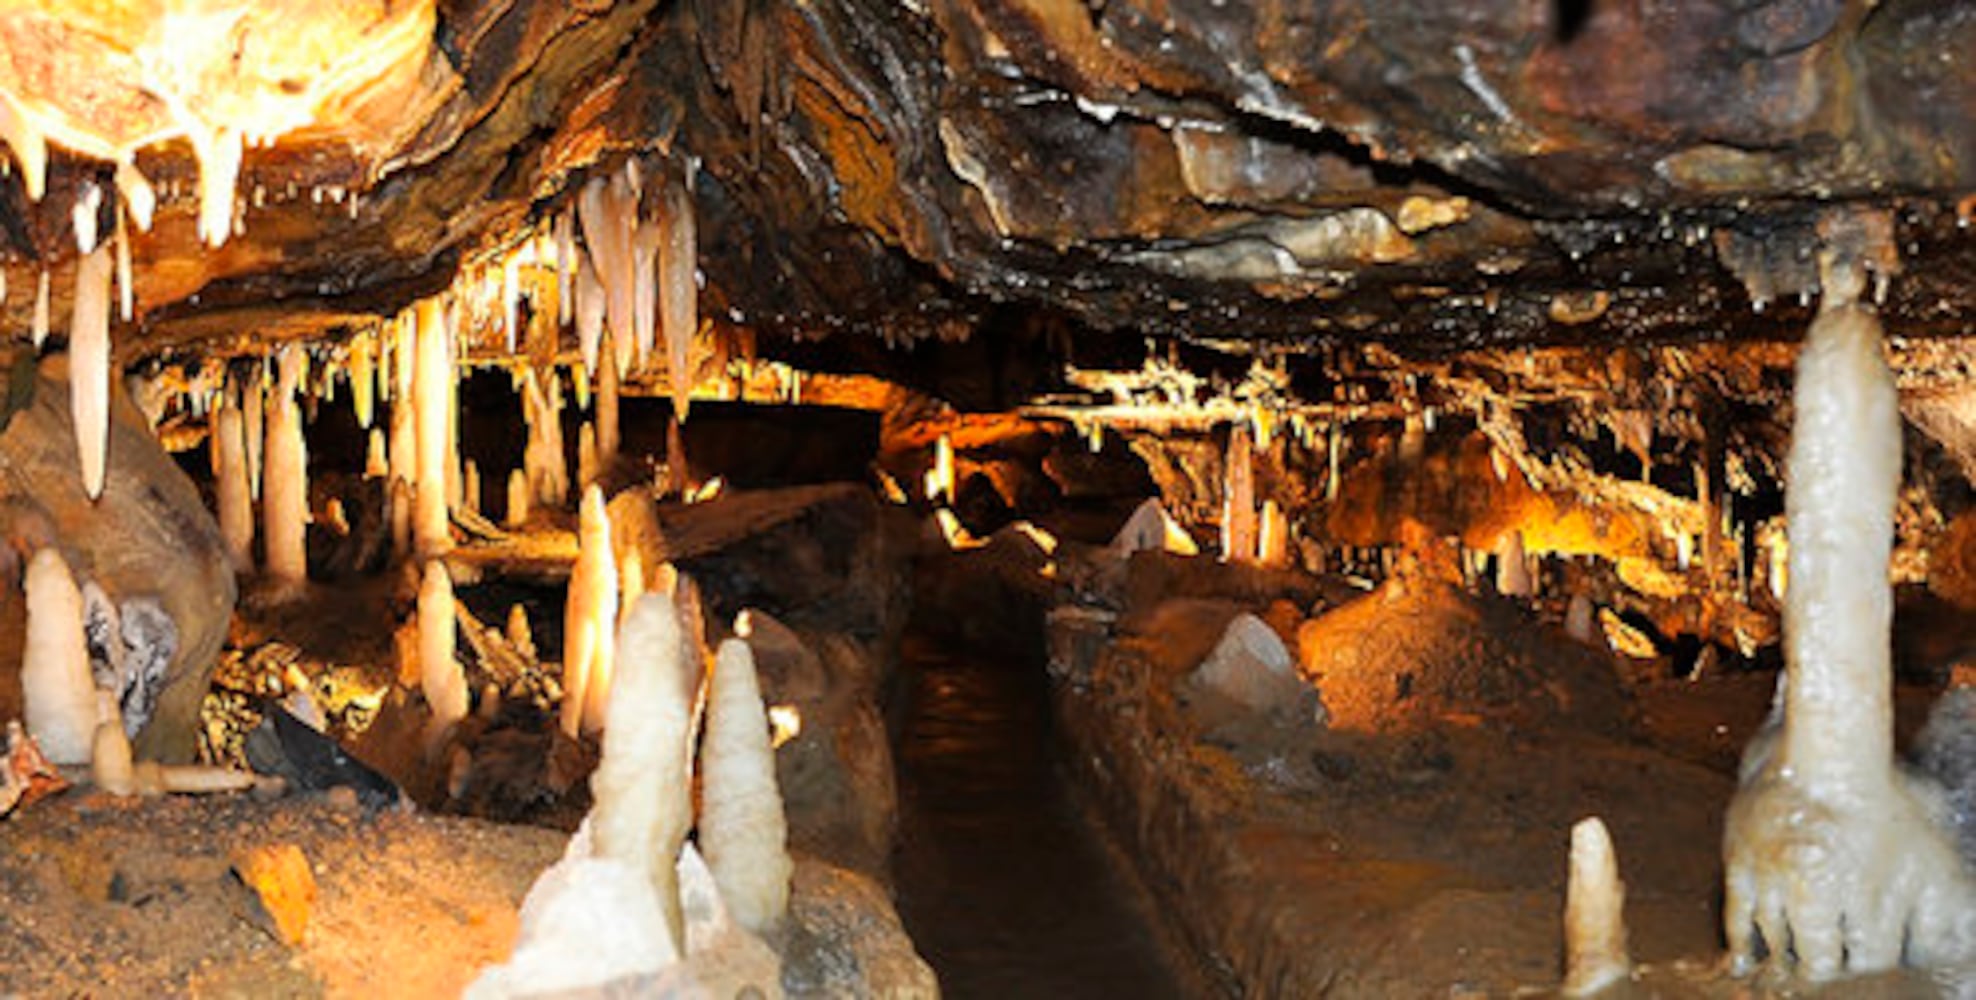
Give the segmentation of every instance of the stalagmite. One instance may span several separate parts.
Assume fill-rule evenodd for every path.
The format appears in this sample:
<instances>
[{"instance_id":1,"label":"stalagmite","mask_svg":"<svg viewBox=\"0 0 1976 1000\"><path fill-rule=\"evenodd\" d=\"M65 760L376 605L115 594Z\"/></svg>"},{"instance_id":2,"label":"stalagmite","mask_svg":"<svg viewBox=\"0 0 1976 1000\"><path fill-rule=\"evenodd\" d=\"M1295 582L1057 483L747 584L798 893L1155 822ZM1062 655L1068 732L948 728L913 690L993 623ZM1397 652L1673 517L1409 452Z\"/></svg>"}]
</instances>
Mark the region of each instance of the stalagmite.
<instances>
[{"instance_id":1,"label":"stalagmite","mask_svg":"<svg viewBox=\"0 0 1976 1000\"><path fill-rule=\"evenodd\" d=\"M662 190L661 224L666 232L659 248L661 327L666 347L668 376L676 421L683 421L687 417L693 383L691 346L698 326L697 279L697 232L692 190L692 168L689 163L681 177L667 171Z\"/></svg>"},{"instance_id":2,"label":"stalagmite","mask_svg":"<svg viewBox=\"0 0 1976 1000\"><path fill-rule=\"evenodd\" d=\"M597 437L593 424L587 421L579 428L577 485L581 488L587 489L596 484L598 473Z\"/></svg>"},{"instance_id":3,"label":"stalagmite","mask_svg":"<svg viewBox=\"0 0 1976 1000\"><path fill-rule=\"evenodd\" d=\"M213 433L213 444L217 457L216 484L218 517L221 533L236 573L244 573L253 570L252 546L254 531L254 515L247 473L243 417L228 394L216 415Z\"/></svg>"},{"instance_id":4,"label":"stalagmite","mask_svg":"<svg viewBox=\"0 0 1976 1000\"><path fill-rule=\"evenodd\" d=\"M132 748L114 692L100 689L96 691L97 705L97 725L93 736L90 763L92 781L102 790L116 797L128 797L137 791L133 767Z\"/></svg>"},{"instance_id":5,"label":"stalagmite","mask_svg":"<svg viewBox=\"0 0 1976 1000\"><path fill-rule=\"evenodd\" d=\"M366 479L385 479L390 475L389 463L384 434L381 428L372 427L367 436L367 442L364 473Z\"/></svg>"},{"instance_id":6,"label":"stalagmite","mask_svg":"<svg viewBox=\"0 0 1976 1000\"><path fill-rule=\"evenodd\" d=\"M98 247L98 216L102 201L102 191L94 182L84 181L77 197L71 208L71 221L78 254L86 256Z\"/></svg>"},{"instance_id":7,"label":"stalagmite","mask_svg":"<svg viewBox=\"0 0 1976 1000\"><path fill-rule=\"evenodd\" d=\"M675 954L685 950L674 865L692 820L690 795L692 711L688 693L699 682L700 666L690 654L678 613L669 599L660 595L641 596L616 639L626 662L609 710L600 763L591 781L597 806L590 819L597 856L617 859L649 879L665 912Z\"/></svg>"},{"instance_id":8,"label":"stalagmite","mask_svg":"<svg viewBox=\"0 0 1976 1000\"><path fill-rule=\"evenodd\" d=\"M452 546L448 523L447 481L450 409L453 375L449 345L449 337L443 304L435 297L417 303L414 336L415 367L412 388L417 454L413 545L421 558L431 558L446 553Z\"/></svg>"},{"instance_id":9,"label":"stalagmite","mask_svg":"<svg viewBox=\"0 0 1976 1000\"><path fill-rule=\"evenodd\" d=\"M517 469L512 471L508 480L506 495L507 500L504 521L505 526L512 529L524 527L529 517L531 492L527 474L523 469Z\"/></svg>"},{"instance_id":10,"label":"stalagmite","mask_svg":"<svg viewBox=\"0 0 1976 1000\"><path fill-rule=\"evenodd\" d=\"M36 297L31 320L31 336L33 345L38 349L44 344L50 327L50 274L45 268L39 272Z\"/></svg>"},{"instance_id":11,"label":"stalagmite","mask_svg":"<svg viewBox=\"0 0 1976 1000\"><path fill-rule=\"evenodd\" d=\"M1533 596L1534 589L1520 529L1512 529L1504 534L1498 542L1497 551L1498 564L1496 589L1499 594L1505 597L1520 599Z\"/></svg>"},{"instance_id":12,"label":"stalagmite","mask_svg":"<svg viewBox=\"0 0 1976 1000\"><path fill-rule=\"evenodd\" d=\"M463 481L463 504L465 509L473 513L483 513L482 500L482 480L477 463L470 459L466 462L462 473Z\"/></svg>"},{"instance_id":13,"label":"stalagmite","mask_svg":"<svg viewBox=\"0 0 1976 1000\"><path fill-rule=\"evenodd\" d=\"M1567 997L1590 996L1628 977L1631 969L1623 911L1625 892L1608 832L1600 818L1590 817L1577 823L1572 830L1564 916L1565 973L1561 991Z\"/></svg>"},{"instance_id":14,"label":"stalagmite","mask_svg":"<svg viewBox=\"0 0 1976 1000\"><path fill-rule=\"evenodd\" d=\"M70 337L70 403L85 492L93 501L101 496L105 478L109 432L109 380L110 376L109 299L112 260L109 247L99 247L79 261Z\"/></svg>"},{"instance_id":15,"label":"stalagmite","mask_svg":"<svg viewBox=\"0 0 1976 1000\"><path fill-rule=\"evenodd\" d=\"M560 721L563 731L573 738L602 724L603 718L585 718L586 704L602 704L588 693L592 686L607 687L611 682L611 630L618 616L617 576L611 546L611 528L602 491L593 486L586 488L579 513L579 554L571 573L566 600L564 626L563 693Z\"/></svg>"},{"instance_id":16,"label":"stalagmite","mask_svg":"<svg viewBox=\"0 0 1976 1000\"><path fill-rule=\"evenodd\" d=\"M546 391L535 370L531 369L524 374L522 394L525 420L529 434L523 462L534 500L547 507L560 508L565 504L569 488L568 471L564 452L559 411L553 395Z\"/></svg>"},{"instance_id":17,"label":"stalagmite","mask_svg":"<svg viewBox=\"0 0 1976 1000\"><path fill-rule=\"evenodd\" d=\"M619 408L619 376L614 366L606 366L597 374L598 390L596 404L596 457L598 470L609 469L618 455L620 439Z\"/></svg>"},{"instance_id":18,"label":"stalagmite","mask_svg":"<svg viewBox=\"0 0 1976 1000\"><path fill-rule=\"evenodd\" d=\"M413 486L402 479L392 476L389 481L387 501L393 551L402 554L410 552L412 547Z\"/></svg>"},{"instance_id":19,"label":"stalagmite","mask_svg":"<svg viewBox=\"0 0 1976 1000\"><path fill-rule=\"evenodd\" d=\"M372 428L374 419L376 382L375 367L376 346L374 336L367 332L358 334L351 339L348 363L348 371L352 392L352 404L359 426L367 429Z\"/></svg>"},{"instance_id":20,"label":"stalagmite","mask_svg":"<svg viewBox=\"0 0 1976 1000\"><path fill-rule=\"evenodd\" d=\"M955 482L955 470L953 450L948 435L943 434L936 440L932 467L926 472L925 485L925 495L930 502L952 504Z\"/></svg>"},{"instance_id":21,"label":"stalagmite","mask_svg":"<svg viewBox=\"0 0 1976 1000\"><path fill-rule=\"evenodd\" d=\"M1184 528L1171 518L1157 497L1149 497L1139 505L1113 539L1109 547L1116 555L1129 557L1133 552L1144 550L1162 550L1184 556L1198 555L1198 547Z\"/></svg>"},{"instance_id":22,"label":"stalagmite","mask_svg":"<svg viewBox=\"0 0 1976 1000\"><path fill-rule=\"evenodd\" d=\"M1603 646L1603 636L1597 626L1595 605L1583 591L1573 594L1568 604L1564 624L1567 634L1573 639L1583 644Z\"/></svg>"},{"instance_id":23,"label":"stalagmite","mask_svg":"<svg viewBox=\"0 0 1976 1000\"><path fill-rule=\"evenodd\" d=\"M1745 751L1741 784L1725 821L1725 930L1733 968L1748 972L1761 952L1815 980L1889 968L1903 960L1923 968L1976 963L1976 877L1965 869L1951 835L1940 826L1936 790L1897 770L1894 764L1891 649L1892 591L1888 575L1901 473L1902 429L1894 380L1882 353L1880 325L1872 312L1856 303L1865 279L1857 264L1821 258L1823 301L1798 358L1785 497L1790 569L1784 616L1786 666L1772 720Z\"/></svg>"},{"instance_id":24,"label":"stalagmite","mask_svg":"<svg viewBox=\"0 0 1976 1000\"><path fill-rule=\"evenodd\" d=\"M277 357L277 380L267 414L263 504L264 575L278 588L294 588L307 582L306 530L309 518L306 445L296 393L305 376L306 354L293 344L282 348Z\"/></svg>"},{"instance_id":25,"label":"stalagmite","mask_svg":"<svg viewBox=\"0 0 1976 1000\"><path fill-rule=\"evenodd\" d=\"M20 676L26 726L49 760L59 765L83 765L89 762L97 718L95 690L83 626L83 601L67 564L56 548L50 546L37 549L28 564L23 581L27 614Z\"/></svg>"},{"instance_id":26,"label":"stalagmite","mask_svg":"<svg viewBox=\"0 0 1976 1000\"><path fill-rule=\"evenodd\" d=\"M392 478L414 486L418 480L418 450L416 430L417 420L413 389L415 370L414 326L409 311L392 320L387 327L390 344L390 374L385 382L391 403L389 418L389 455Z\"/></svg>"},{"instance_id":27,"label":"stalagmite","mask_svg":"<svg viewBox=\"0 0 1976 1000\"><path fill-rule=\"evenodd\" d=\"M432 713L431 733L436 736L468 715L469 699L465 675L456 657L456 610L451 579L443 560L435 559L426 563L417 604L421 689Z\"/></svg>"},{"instance_id":28,"label":"stalagmite","mask_svg":"<svg viewBox=\"0 0 1976 1000\"><path fill-rule=\"evenodd\" d=\"M1289 525L1281 507L1272 499L1264 502L1261 512L1257 552L1259 566L1279 568L1289 565Z\"/></svg>"},{"instance_id":29,"label":"stalagmite","mask_svg":"<svg viewBox=\"0 0 1976 1000\"><path fill-rule=\"evenodd\" d=\"M1257 521L1252 464L1252 448L1246 424L1238 423L1231 430L1225 465L1222 518L1222 561L1253 562L1257 551Z\"/></svg>"},{"instance_id":30,"label":"stalagmite","mask_svg":"<svg viewBox=\"0 0 1976 1000\"><path fill-rule=\"evenodd\" d=\"M786 914L793 866L786 844L786 822L777 780L769 724L750 647L743 640L730 638L720 644L710 685L701 769L702 795L698 843L728 908L739 924L757 933L772 930Z\"/></svg>"}]
</instances>

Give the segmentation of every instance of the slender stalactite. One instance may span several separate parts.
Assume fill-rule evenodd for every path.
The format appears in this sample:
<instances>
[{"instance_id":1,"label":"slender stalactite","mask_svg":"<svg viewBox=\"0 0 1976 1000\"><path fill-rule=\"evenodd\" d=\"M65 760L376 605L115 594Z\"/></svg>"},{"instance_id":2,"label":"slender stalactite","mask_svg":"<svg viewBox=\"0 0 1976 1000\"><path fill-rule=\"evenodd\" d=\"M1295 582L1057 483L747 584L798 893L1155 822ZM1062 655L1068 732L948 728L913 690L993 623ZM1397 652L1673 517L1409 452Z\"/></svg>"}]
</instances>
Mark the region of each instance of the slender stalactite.
<instances>
[{"instance_id":1,"label":"slender stalactite","mask_svg":"<svg viewBox=\"0 0 1976 1000\"><path fill-rule=\"evenodd\" d=\"M698 327L697 234L690 167L684 175L675 177L668 169L662 192L661 223L665 231L659 247L661 326L666 348L668 377L676 420L683 421L687 416L694 376L692 369L692 341Z\"/></svg>"},{"instance_id":2,"label":"slender stalactite","mask_svg":"<svg viewBox=\"0 0 1976 1000\"><path fill-rule=\"evenodd\" d=\"M70 393L72 417L85 491L92 500L100 497L104 484L108 457L109 405L111 350L109 328L109 300L112 260L109 246L101 246L84 256L78 266L73 317L70 332Z\"/></svg>"}]
</instances>

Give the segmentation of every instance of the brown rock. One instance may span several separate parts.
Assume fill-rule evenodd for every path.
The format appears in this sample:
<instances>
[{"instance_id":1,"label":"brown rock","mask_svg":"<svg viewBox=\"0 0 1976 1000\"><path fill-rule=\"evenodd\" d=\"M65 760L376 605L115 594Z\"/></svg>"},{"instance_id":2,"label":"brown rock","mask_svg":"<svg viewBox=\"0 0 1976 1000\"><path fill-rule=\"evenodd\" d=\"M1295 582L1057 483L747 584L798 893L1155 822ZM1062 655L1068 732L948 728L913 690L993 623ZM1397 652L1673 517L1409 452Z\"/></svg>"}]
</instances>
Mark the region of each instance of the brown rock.
<instances>
[{"instance_id":1,"label":"brown rock","mask_svg":"<svg viewBox=\"0 0 1976 1000\"><path fill-rule=\"evenodd\" d=\"M317 897L317 886L307 859L298 846L285 842L243 849L234 856L233 870L258 899L261 912L267 919L276 938L291 947L300 945L306 932L311 913Z\"/></svg>"}]
</instances>

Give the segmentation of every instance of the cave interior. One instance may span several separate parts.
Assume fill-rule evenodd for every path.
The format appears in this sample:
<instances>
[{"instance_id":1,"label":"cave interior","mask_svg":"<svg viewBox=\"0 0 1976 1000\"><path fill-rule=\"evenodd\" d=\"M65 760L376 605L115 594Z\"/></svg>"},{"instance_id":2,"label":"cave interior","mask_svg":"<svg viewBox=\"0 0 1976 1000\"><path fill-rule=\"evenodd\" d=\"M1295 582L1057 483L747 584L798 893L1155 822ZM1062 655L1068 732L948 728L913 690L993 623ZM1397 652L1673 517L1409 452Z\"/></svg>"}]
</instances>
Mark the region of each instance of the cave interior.
<instances>
[{"instance_id":1,"label":"cave interior","mask_svg":"<svg viewBox=\"0 0 1976 1000\"><path fill-rule=\"evenodd\" d=\"M9 0L0 13L0 716L11 728L0 785L0 992L10 995L1353 996L1963 996L1976 989L1976 47L1976 7L1916 0L1487 0L1466 4L1188 0Z\"/></svg>"}]
</instances>

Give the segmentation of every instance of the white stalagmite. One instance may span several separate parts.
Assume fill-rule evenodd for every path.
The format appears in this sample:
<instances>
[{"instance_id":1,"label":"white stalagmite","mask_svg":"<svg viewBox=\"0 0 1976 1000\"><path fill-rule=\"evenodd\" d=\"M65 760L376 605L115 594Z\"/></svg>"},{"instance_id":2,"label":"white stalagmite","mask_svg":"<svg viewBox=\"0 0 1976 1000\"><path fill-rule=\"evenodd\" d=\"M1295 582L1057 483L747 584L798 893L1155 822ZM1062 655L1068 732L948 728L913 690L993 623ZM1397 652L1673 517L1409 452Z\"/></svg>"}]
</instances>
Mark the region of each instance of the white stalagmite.
<instances>
[{"instance_id":1,"label":"white stalagmite","mask_svg":"<svg viewBox=\"0 0 1976 1000\"><path fill-rule=\"evenodd\" d=\"M306 534L309 519L306 445L296 393L304 378L307 355L296 345L287 345L277 354L277 378L267 414L263 500L264 575L279 588L301 586L307 579Z\"/></svg>"},{"instance_id":2,"label":"white stalagmite","mask_svg":"<svg viewBox=\"0 0 1976 1000\"><path fill-rule=\"evenodd\" d=\"M53 546L38 549L30 559L24 577L26 622L21 671L25 723L49 761L61 765L83 765L89 762L97 719L95 690L84 631L82 598L66 562Z\"/></svg>"},{"instance_id":3,"label":"white stalagmite","mask_svg":"<svg viewBox=\"0 0 1976 1000\"><path fill-rule=\"evenodd\" d=\"M433 559L426 563L418 600L417 615L421 688L432 713L432 731L435 735L466 717L470 706L465 675L456 657L456 608L451 579L443 560Z\"/></svg>"},{"instance_id":4,"label":"white stalagmite","mask_svg":"<svg viewBox=\"0 0 1976 1000\"><path fill-rule=\"evenodd\" d=\"M693 818L690 796L692 707L688 693L698 682L701 668L690 651L679 615L670 598L650 593L640 598L616 638L624 663L608 713L600 763L591 780L596 805L589 819L596 855L620 861L649 879L665 912L675 954L684 952L684 926L678 898L675 864Z\"/></svg>"},{"instance_id":5,"label":"white stalagmite","mask_svg":"<svg viewBox=\"0 0 1976 1000\"><path fill-rule=\"evenodd\" d=\"M1615 854L1607 829L1599 817L1589 817L1575 824L1571 832L1569 870L1564 911L1565 973L1561 991L1567 997L1588 997L1630 976L1631 966L1623 913L1625 887L1620 878Z\"/></svg>"},{"instance_id":6,"label":"white stalagmite","mask_svg":"<svg viewBox=\"0 0 1976 1000\"><path fill-rule=\"evenodd\" d=\"M1110 543L1109 550L1123 558L1141 550L1162 550L1184 556L1198 555L1198 549L1191 536L1168 513L1157 497L1149 497L1138 506Z\"/></svg>"},{"instance_id":7,"label":"white stalagmite","mask_svg":"<svg viewBox=\"0 0 1976 1000\"><path fill-rule=\"evenodd\" d=\"M374 419L376 379L375 369L376 351L375 337L372 333L362 332L353 337L350 344L348 363L348 373L351 384L353 408L360 426L367 429L372 428Z\"/></svg>"},{"instance_id":8,"label":"white stalagmite","mask_svg":"<svg viewBox=\"0 0 1976 1000\"><path fill-rule=\"evenodd\" d=\"M668 377L676 421L683 421L687 416L693 380L691 345L698 326L697 279L697 232L691 188L691 166L681 178L668 171L662 190L661 224L665 231L659 250L661 328L666 347Z\"/></svg>"},{"instance_id":9,"label":"white stalagmite","mask_svg":"<svg viewBox=\"0 0 1976 1000\"><path fill-rule=\"evenodd\" d=\"M252 546L254 531L254 514L247 474L243 419L240 410L232 403L231 394L223 394L223 401L214 421L213 444L217 456L216 485L219 527L235 572L244 573L253 570Z\"/></svg>"},{"instance_id":10,"label":"white stalagmite","mask_svg":"<svg viewBox=\"0 0 1976 1000\"><path fill-rule=\"evenodd\" d=\"M609 468L617 456L620 441L619 416L620 378L614 366L606 366L597 374L598 388L596 403L596 457L598 471Z\"/></svg>"},{"instance_id":11,"label":"white stalagmite","mask_svg":"<svg viewBox=\"0 0 1976 1000\"><path fill-rule=\"evenodd\" d=\"M769 723L749 645L731 637L720 644L710 685L701 765L702 791L698 843L730 912L743 927L761 934L779 925L787 909L793 865L786 846L786 821L777 782Z\"/></svg>"},{"instance_id":12,"label":"white stalagmite","mask_svg":"<svg viewBox=\"0 0 1976 1000\"><path fill-rule=\"evenodd\" d=\"M453 374L444 306L435 296L417 303L414 337L415 368L412 389L417 451L413 544L420 558L433 558L452 548L448 522L447 483L450 407Z\"/></svg>"},{"instance_id":13,"label":"white stalagmite","mask_svg":"<svg viewBox=\"0 0 1976 1000\"><path fill-rule=\"evenodd\" d=\"M1855 262L1821 258L1823 301L1798 358L1786 497L1790 581L1784 611L1786 670L1780 680L1780 711L1745 751L1741 784L1725 822L1725 933L1734 970L1749 971L1761 950L1813 980L1890 968L1903 960L1921 967L1950 967L1976 962L1976 879L1964 867L1952 837L1940 824L1939 791L1898 771L1894 764L1891 649L1892 593L1888 575L1901 470L1902 431L1895 384L1882 353L1880 323L1857 299L1865 278Z\"/></svg>"},{"instance_id":14,"label":"white stalagmite","mask_svg":"<svg viewBox=\"0 0 1976 1000\"><path fill-rule=\"evenodd\" d=\"M81 473L87 494L93 501L101 496L106 472L109 422L110 361L109 300L112 261L110 249L105 245L84 256L78 264L75 297L70 334L70 398L74 432L81 465Z\"/></svg>"},{"instance_id":15,"label":"white stalagmite","mask_svg":"<svg viewBox=\"0 0 1976 1000\"><path fill-rule=\"evenodd\" d=\"M617 578L611 544L611 528L602 491L593 486L586 488L579 513L579 553L569 579L564 625L563 700L560 717L561 729L573 739L585 731L594 732L604 719L586 717L587 706L604 703L590 693L593 686L607 689L611 682L612 631L618 612Z\"/></svg>"},{"instance_id":16,"label":"white stalagmite","mask_svg":"<svg viewBox=\"0 0 1976 1000\"><path fill-rule=\"evenodd\" d=\"M31 334L32 342L36 348L40 348L44 343L50 328L50 273L44 268L39 272L36 297L31 320Z\"/></svg>"},{"instance_id":17,"label":"white stalagmite","mask_svg":"<svg viewBox=\"0 0 1976 1000\"><path fill-rule=\"evenodd\" d=\"M242 158L241 136L229 129L214 129L209 132L194 129L188 133L199 166L200 198L198 229L200 237L212 248L222 245L230 234L233 220L235 188Z\"/></svg>"},{"instance_id":18,"label":"white stalagmite","mask_svg":"<svg viewBox=\"0 0 1976 1000\"><path fill-rule=\"evenodd\" d=\"M1225 460L1222 523L1222 561L1252 562L1257 552L1258 532L1250 435L1246 423L1238 423L1232 427Z\"/></svg>"}]
</instances>

